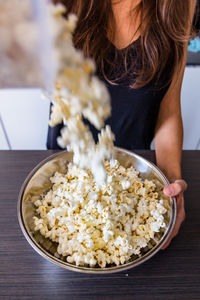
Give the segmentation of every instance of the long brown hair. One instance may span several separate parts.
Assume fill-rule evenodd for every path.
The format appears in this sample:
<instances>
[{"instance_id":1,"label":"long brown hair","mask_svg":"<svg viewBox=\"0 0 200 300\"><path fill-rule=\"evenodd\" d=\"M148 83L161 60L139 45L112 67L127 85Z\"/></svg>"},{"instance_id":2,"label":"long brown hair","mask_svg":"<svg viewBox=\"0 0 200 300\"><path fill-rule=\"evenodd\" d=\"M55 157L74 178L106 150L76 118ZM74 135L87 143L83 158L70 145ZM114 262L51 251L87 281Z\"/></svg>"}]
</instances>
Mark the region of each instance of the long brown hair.
<instances>
[{"instance_id":1,"label":"long brown hair","mask_svg":"<svg viewBox=\"0 0 200 300\"><path fill-rule=\"evenodd\" d=\"M140 36L140 47L136 48L137 54L131 62L131 68L136 78L130 87L137 88L145 86L155 78L159 79L170 58L171 65L170 67L171 71L169 81L170 81L175 71L182 61L184 53L184 47L189 39L189 34L188 29L191 25L191 4L190 0L141 0L134 10L141 13ZM104 63L107 58L111 45L108 38L108 31L110 37L115 33L110 30L114 27L114 19L112 11L111 0L56 0L53 2L62 2L67 8L68 12L74 12L78 17L78 24L74 36L74 42L76 47L82 49L85 55L93 57L105 77ZM126 65L127 55L124 55L124 65ZM110 62L111 70L116 61Z\"/></svg>"}]
</instances>

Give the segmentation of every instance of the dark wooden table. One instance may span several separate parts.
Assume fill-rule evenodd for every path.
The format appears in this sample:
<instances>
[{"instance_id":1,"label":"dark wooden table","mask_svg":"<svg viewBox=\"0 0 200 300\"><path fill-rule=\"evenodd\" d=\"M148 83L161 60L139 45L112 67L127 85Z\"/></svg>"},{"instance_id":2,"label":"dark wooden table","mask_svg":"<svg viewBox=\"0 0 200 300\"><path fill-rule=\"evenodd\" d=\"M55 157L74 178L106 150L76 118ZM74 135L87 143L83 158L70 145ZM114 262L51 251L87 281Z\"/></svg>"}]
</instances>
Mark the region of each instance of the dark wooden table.
<instances>
[{"instance_id":1,"label":"dark wooden table","mask_svg":"<svg viewBox=\"0 0 200 300\"><path fill-rule=\"evenodd\" d=\"M17 221L17 199L20 187L29 172L40 161L54 152L51 151L0 151L0 299L78 299L153 299L200 299L200 151L183 151L183 176L188 182L189 188L185 194L185 204L187 216L179 234L165 251L161 251L148 261L134 269L119 273L107 275L84 275L63 269L47 261L33 250L23 236ZM154 160L154 152L148 151L137 151L148 159Z\"/></svg>"}]
</instances>

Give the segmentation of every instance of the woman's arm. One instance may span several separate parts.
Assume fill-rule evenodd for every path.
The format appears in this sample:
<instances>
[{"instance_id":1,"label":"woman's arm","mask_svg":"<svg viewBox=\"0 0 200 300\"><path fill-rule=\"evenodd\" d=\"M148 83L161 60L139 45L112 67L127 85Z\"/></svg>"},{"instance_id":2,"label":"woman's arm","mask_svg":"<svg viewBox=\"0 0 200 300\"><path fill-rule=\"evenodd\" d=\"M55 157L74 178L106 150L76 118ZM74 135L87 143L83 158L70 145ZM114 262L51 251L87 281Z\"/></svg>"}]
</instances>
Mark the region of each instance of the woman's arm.
<instances>
[{"instance_id":1,"label":"woman's arm","mask_svg":"<svg viewBox=\"0 0 200 300\"><path fill-rule=\"evenodd\" d=\"M165 96L161 103L157 122L155 132L155 144L156 156L157 164L160 168L165 174L171 182L177 179L181 179L181 159L183 136L183 130L181 112L180 98L181 88L184 71L186 60L186 55L185 53L184 61L181 69L179 75L174 78Z\"/></svg>"},{"instance_id":2,"label":"woman's arm","mask_svg":"<svg viewBox=\"0 0 200 300\"><path fill-rule=\"evenodd\" d=\"M175 226L173 231L169 239L165 245L164 245L163 249L167 247L170 243L173 237L177 235L182 222L184 221L185 217L184 200L183 193L187 186L186 182L181 179L181 159L183 136L183 130L181 112L180 98L181 88L185 65L186 59L186 54L185 54L183 66L182 67L180 73L176 78L176 82L173 80L170 87L163 100L160 107L158 119L155 132L155 140L156 160L159 167L165 174L172 184L169 185L164 188L164 193L168 196L176 196L177 206L177 217Z\"/></svg>"},{"instance_id":3,"label":"woman's arm","mask_svg":"<svg viewBox=\"0 0 200 300\"><path fill-rule=\"evenodd\" d=\"M186 182L181 179L181 159L183 136L183 130L181 112L180 98L181 88L184 71L186 60L186 54L185 54L183 66L182 67L180 73L176 78L176 83L174 79L173 80L170 87L163 100L160 107L158 119L156 126L155 135L155 140L156 160L159 167L165 174L172 184L169 185L164 188L164 193L168 196L175 196L177 203L177 217L175 226L173 231L169 239L164 246L163 249L167 247L170 243L173 237L177 235L180 227L185 218L184 199L183 193L187 186Z\"/></svg>"},{"instance_id":4,"label":"woman's arm","mask_svg":"<svg viewBox=\"0 0 200 300\"><path fill-rule=\"evenodd\" d=\"M187 187L187 185L185 181L181 179L181 159L183 136L183 129L181 113L180 97L182 82L186 63L187 53L187 43L185 44L184 57L180 69L174 75L172 82L161 104L155 131L155 140L156 160L158 165L172 183L164 188L164 193L168 196L175 196L177 203L177 217L175 226L170 238L166 243L163 248L167 247L171 241L172 238L177 234L182 223L185 217L184 202L183 193ZM192 0L191 3L191 24L193 18L196 1ZM188 32L192 29L191 28L188 28Z\"/></svg>"},{"instance_id":5,"label":"woman's arm","mask_svg":"<svg viewBox=\"0 0 200 300\"><path fill-rule=\"evenodd\" d=\"M171 181L181 178L181 159L183 136L183 130L181 112L180 98L182 82L186 63L187 55L187 50L188 44L186 43L185 45L183 61L181 62L181 66L179 70L176 71L173 77L172 82L161 104L155 131L155 145L157 164L163 171L169 179ZM192 22L196 5L196 0L192 0L191 3L190 22L188 22L189 25L188 32L189 34L191 31Z\"/></svg>"},{"instance_id":6,"label":"woman's arm","mask_svg":"<svg viewBox=\"0 0 200 300\"><path fill-rule=\"evenodd\" d=\"M180 98L182 82L186 63L187 55L187 51L188 43L185 43L184 56L179 69L175 73L173 77L172 82L161 104L155 131L155 144L157 164L163 171L169 179L171 181L181 178L181 157L183 137L183 130L181 112ZM190 19L188 23L188 35L191 31L191 28L196 5L196 0L191 0L190 10Z\"/></svg>"}]
</instances>

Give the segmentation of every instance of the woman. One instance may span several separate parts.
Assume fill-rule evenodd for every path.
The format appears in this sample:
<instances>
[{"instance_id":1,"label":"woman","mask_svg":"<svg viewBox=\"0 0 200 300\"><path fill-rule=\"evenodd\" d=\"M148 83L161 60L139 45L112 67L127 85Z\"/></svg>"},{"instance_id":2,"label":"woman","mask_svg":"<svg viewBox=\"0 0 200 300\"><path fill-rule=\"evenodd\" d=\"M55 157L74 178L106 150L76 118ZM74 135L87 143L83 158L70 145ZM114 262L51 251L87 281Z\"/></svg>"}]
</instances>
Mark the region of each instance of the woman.
<instances>
[{"instance_id":1,"label":"woman","mask_svg":"<svg viewBox=\"0 0 200 300\"><path fill-rule=\"evenodd\" d=\"M193 30L192 26L196 4L196 0L134 0L64 0L59 2L65 4L69 12L73 12L77 14L79 20L74 37L75 46L83 50L85 54L94 58L97 64L98 74L106 83L111 95L112 115L107 121L116 137L115 145L131 150L138 149L149 149L152 140L154 137L157 164L172 183L164 188L164 193L169 196L176 196L178 210L177 221L173 233L164 248L168 246L171 240L178 232L179 228L185 217L183 193L187 186L186 182L181 177L181 157L183 134L180 103L180 95L183 76L186 62L187 46ZM56 142L61 126L49 129L48 138L48 148L59 148ZM96 129L90 126L95 138L97 134Z\"/></svg>"}]
</instances>

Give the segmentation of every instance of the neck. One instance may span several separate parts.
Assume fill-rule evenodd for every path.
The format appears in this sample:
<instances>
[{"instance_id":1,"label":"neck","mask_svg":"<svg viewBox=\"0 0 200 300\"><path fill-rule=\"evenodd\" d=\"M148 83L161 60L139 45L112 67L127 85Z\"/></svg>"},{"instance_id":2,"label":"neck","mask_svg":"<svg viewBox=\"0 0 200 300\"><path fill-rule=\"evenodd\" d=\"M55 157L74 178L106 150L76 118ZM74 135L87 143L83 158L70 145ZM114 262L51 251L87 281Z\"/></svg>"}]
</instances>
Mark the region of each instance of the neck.
<instances>
[{"instance_id":1,"label":"neck","mask_svg":"<svg viewBox=\"0 0 200 300\"><path fill-rule=\"evenodd\" d=\"M141 1L142 0L131 1L133 0L125 0L121 1L115 0L111 0L112 2L112 8L114 19L114 26L115 30L114 31L112 40L111 40L116 47L120 49L123 48L127 47L128 45L139 37L140 33L138 30L140 23L140 15L139 15L137 10L134 10L138 5Z\"/></svg>"}]
</instances>

